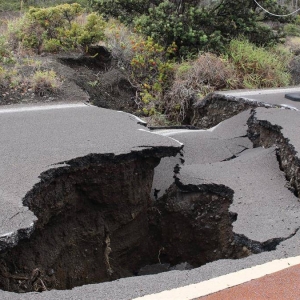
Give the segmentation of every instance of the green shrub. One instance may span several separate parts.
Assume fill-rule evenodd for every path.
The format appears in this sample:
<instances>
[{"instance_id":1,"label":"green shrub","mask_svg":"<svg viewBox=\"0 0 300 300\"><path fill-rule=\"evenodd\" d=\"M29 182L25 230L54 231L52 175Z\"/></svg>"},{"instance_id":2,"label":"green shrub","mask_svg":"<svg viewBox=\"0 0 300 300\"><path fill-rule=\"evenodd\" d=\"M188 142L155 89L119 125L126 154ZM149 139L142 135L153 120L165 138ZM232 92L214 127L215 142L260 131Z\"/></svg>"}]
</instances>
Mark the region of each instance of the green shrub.
<instances>
[{"instance_id":1,"label":"green shrub","mask_svg":"<svg viewBox=\"0 0 300 300\"><path fill-rule=\"evenodd\" d=\"M284 31L286 35L291 36L300 36L300 26L295 24L286 24L284 27Z\"/></svg>"},{"instance_id":2,"label":"green shrub","mask_svg":"<svg viewBox=\"0 0 300 300\"><path fill-rule=\"evenodd\" d=\"M60 85L60 81L57 76L55 72L52 70L48 71L44 71L38 70L33 75L31 80L31 84L34 91L34 92L40 96L44 96L46 94L52 94L57 92Z\"/></svg>"},{"instance_id":3,"label":"green shrub","mask_svg":"<svg viewBox=\"0 0 300 300\"><path fill-rule=\"evenodd\" d=\"M84 9L78 4L75 3L71 4L64 4L53 7L45 8L32 8L21 18L11 22L8 25L9 40L13 48L16 49L21 43L24 48L31 49L39 53L43 51L52 52L56 52L60 50L77 49L75 48L84 49L90 45L99 41L104 38L104 31L105 23L102 18L94 13L89 14L86 18L86 22L82 24L77 21L78 16L82 15Z\"/></svg>"},{"instance_id":4,"label":"green shrub","mask_svg":"<svg viewBox=\"0 0 300 300\"><path fill-rule=\"evenodd\" d=\"M167 0L161 1L121 0L117 1L113 0L95 0L96 8L101 13L118 18L126 24L130 25L134 24L137 31L145 36L150 36L158 43L167 48L174 42L177 47L176 57L183 57L197 56L198 51L211 51L217 53L222 53L232 38L236 38L240 34L245 36L258 45L268 45L273 44L281 38L281 34L275 33L267 26L258 23L259 20L264 20L265 15L263 13L259 14L255 13L256 5L252 0L228 0L218 1L210 5L199 6L199 1L175 1ZM268 0L266 4L271 5L271 3L280 9L272 0ZM286 20L282 18L279 20Z\"/></svg>"},{"instance_id":5,"label":"green shrub","mask_svg":"<svg viewBox=\"0 0 300 300\"><path fill-rule=\"evenodd\" d=\"M78 44L82 46L87 46L95 43L99 41L104 39L105 35L104 36L104 31L106 24L101 16L100 16L95 13L92 13L87 16L87 21L85 25L84 24L82 32L78 37Z\"/></svg>"},{"instance_id":6,"label":"green shrub","mask_svg":"<svg viewBox=\"0 0 300 300\"><path fill-rule=\"evenodd\" d=\"M54 6L66 3L70 4L75 3L77 3L86 8L90 8L92 0L52 0L48 1L42 0L24 0L23 3L19 0L0 0L0 11L18 11L22 8L24 10L26 10L30 7L34 6L35 7L45 7Z\"/></svg>"},{"instance_id":7,"label":"green shrub","mask_svg":"<svg viewBox=\"0 0 300 300\"><path fill-rule=\"evenodd\" d=\"M49 39L44 41L43 43L43 47L44 51L52 53L56 53L60 51L62 48L61 42L57 39L53 38L55 39Z\"/></svg>"},{"instance_id":8,"label":"green shrub","mask_svg":"<svg viewBox=\"0 0 300 300\"><path fill-rule=\"evenodd\" d=\"M131 32L129 28L123 24L115 20L111 19L106 27L105 32L105 40L107 48L110 50L112 56L117 62L119 67L125 70L129 68L132 59L134 55L134 51L133 46L135 42L133 42L142 38Z\"/></svg>"},{"instance_id":9,"label":"green shrub","mask_svg":"<svg viewBox=\"0 0 300 300\"><path fill-rule=\"evenodd\" d=\"M15 50L19 48L21 44L23 48L38 50L41 44L43 31L40 26L36 26L33 22L24 16L20 17L20 18L12 20L7 23L7 32L9 44L11 48Z\"/></svg>"},{"instance_id":10,"label":"green shrub","mask_svg":"<svg viewBox=\"0 0 300 300\"><path fill-rule=\"evenodd\" d=\"M139 94L139 99L136 99L145 115L152 115L163 110L160 106L160 99L162 99L164 91L168 88L171 83L173 76L173 63L168 60L167 52L172 51L171 49L166 50L160 45L154 42L152 38L149 37L145 40L141 39L132 41L133 56L130 65L130 81L138 88Z\"/></svg>"},{"instance_id":11,"label":"green shrub","mask_svg":"<svg viewBox=\"0 0 300 300\"><path fill-rule=\"evenodd\" d=\"M8 86L9 84L9 79L7 73L7 72L4 68L0 66L0 88L4 88Z\"/></svg>"},{"instance_id":12,"label":"green shrub","mask_svg":"<svg viewBox=\"0 0 300 300\"><path fill-rule=\"evenodd\" d=\"M149 8L153 5L156 5L161 1L157 0L117 0L119 1L111 0L94 0L93 3L94 8L97 10L107 18L112 17L117 19L122 22L126 24L131 24L134 18L143 14L147 14Z\"/></svg>"},{"instance_id":13,"label":"green shrub","mask_svg":"<svg viewBox=\"0 0 300 300\"><path fill-rule=\"evenodd\" d=\"M157 6L149 9L149 13L135 19L135 27L137 31L146 36L150 36L157 42L166 47L170 46L174 42L177 48L177 56L187 56L197 54L199 50L207 50L222 51L224 46L224 40L221 35L221 31L208 29L210 20L210 18L207 10L191 6L187 8L184 12L180 14L176 13L176 5L169 1L164 1Z\"/></svg>"},{"instance_id":14,"label":"green shrub","mask_svg":"<svg viewBox=\"0 0 300 300\"><path fill-rule=\"evenodd\" d=\"M0 35L0 62L5 64L9 63L13 63L14 61L14 59L11 51L9 47L9 45L7 39L4 35Z\"/></svg>"},{"instance_id":15,"label":"green shrub","mask_svg":"<svg viewBox=\"0 0 300 300\"><path fill-rule=\"evenodd\" d=\"M284 57L273 49L267 49L255 46L246 40L232 40L228 49L228 59L232 62L239 73L242 83L245 88L253 88L276 87L287 86L290 81L290 75L287 70L288 63L292 56L287 54L286 52Z\"/></svg>"},{"instance_id":16,"label":"green shrub","mask_svg":"<svg viewBox=\"0 0 300 300\"><path fill-rule=\"evenodd\" d=\"M18 0L9 0L11 1L5 0L0 0L0 11L16 11L20 10L20 3L22 3Z\"/></svg>"},{"instance_id":17,"label":"green shrub","mask_svg":"<svg viewBox=\"0 0 300 300\"><path fill-rule=\"evenodd\" d=\"M174 43L166 49L158 43L154 42L152 37L145 38L138 34L130 32L125 26L115 21L111 21L105 31L107 47L111 50L113 58L117 61L119 66L124 72L133 86L137 89L135 100L140 112L145 115L153 115L162 112L163 109L160 104L164 93L170 85L173 77L173 62L168 58L177 50Z\"/></svg>"},{"instance_id":18,"label":"green shrub","mask_svg":"<svg viewBox=\"0 0 300 300\"><path fill-rule=\"evenodd\" d=\"M10 89L18 87L22 82L22 76L19 74L17 69L15 68L9 68L1 67L0 65L0 87L4 88L5 89Z\"/></svg>"}]
</instances>

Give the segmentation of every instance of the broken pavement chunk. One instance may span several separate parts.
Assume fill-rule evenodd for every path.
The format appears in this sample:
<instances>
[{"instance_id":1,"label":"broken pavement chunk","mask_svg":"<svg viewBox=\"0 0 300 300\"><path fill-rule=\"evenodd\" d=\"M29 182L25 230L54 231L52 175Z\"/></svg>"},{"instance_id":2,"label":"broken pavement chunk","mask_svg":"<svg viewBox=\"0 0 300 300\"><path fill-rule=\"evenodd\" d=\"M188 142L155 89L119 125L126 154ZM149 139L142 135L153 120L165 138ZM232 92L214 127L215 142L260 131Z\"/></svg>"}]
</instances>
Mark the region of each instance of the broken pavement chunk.
<instances>
[{"instance_id":1,"label":"broken pavement chunk","mask_svg":"<svg viewBox=\"0 0 300 300\"><path fill-rule=\"evenodd\" d=\"M14 280L16 273L28 278L32 270L38 268L41 276L46 276L47 270L54 269L58 288L68 288L85 283L94 282L93 276L98 274L87 267L91 260L77 258L82 256L101 257L103 250L103 241L108 237L103 235L107 227L112 243L106 247L114 247L112 256L117 251L117 247L113 240L117 234L121 236L134 231L134 224L138 227L141 241L147 234L147 224L143 220L146 214L154 168L162 157L176 155L183 146L174 140L151 133L138 124L139 120L129 114L107 110L83 104L64 105L12 106L0 109L1 126L0 131L0 188L0 225L0 249L2 253L2 265L0 274L1 288L17 291L38 291L47 285L44 277L39 277L39 285L35 287L33 282L23 282L21 287ZM100 218L106 213L108 217L113 215L112 209L116 200L119 206L115 213L122 209L112 224L106 218ZM123 228L121 232L116 229L121 223ZM68 266L68 258L75 261ZM129 244L136 241L125 238ZM75 282L69 281L72 276ZM90 271L90 276L84 275Z\"/></svg>"}]
</instances>

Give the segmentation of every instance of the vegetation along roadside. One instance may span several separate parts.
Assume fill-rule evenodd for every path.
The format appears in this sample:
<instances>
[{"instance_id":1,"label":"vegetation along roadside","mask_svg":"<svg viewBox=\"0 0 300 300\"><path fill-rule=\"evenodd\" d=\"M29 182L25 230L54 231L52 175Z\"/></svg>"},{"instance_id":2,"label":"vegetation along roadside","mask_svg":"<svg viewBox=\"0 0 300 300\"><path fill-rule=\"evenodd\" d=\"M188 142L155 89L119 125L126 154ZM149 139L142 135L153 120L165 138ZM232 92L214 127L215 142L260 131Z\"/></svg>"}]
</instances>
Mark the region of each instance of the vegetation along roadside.
<instances>
[{"instance_id":1,"label":"vegetation along roadside","mask_svg":"<svg viewBox=\"0 0 300 300\"><path fill-rule=\"evenodd\" d=\"M215 90L251 88L280 87L297 83L293 78L291 68L297 68L299 63L300 45L300 18L296 16L276 18L266 13L250 0L190 1L123 0L55 1L1 1L0 2L0 103L5 104L19 102L25 99L43 100L51 101L65 89L64 82L71 79L49 63L49 58L56 58L63 55L72 55L76 57L99 55L90 53L90 49L95 46L104 47L109 51L112 61L107 68L97 69L89 68L89 72L94 72L93 77L86 76L85 92L104 85L104 73L116 69L122 78L126 79L131 95L132 111L156 125L177 124L185 124L189 122L187 115L193 104ZM279 14L285 14L290 8L280 5L274 0L261 1L265 8ZM106 91L99 89L99 93Z\"/></svg>"}]
</instances>

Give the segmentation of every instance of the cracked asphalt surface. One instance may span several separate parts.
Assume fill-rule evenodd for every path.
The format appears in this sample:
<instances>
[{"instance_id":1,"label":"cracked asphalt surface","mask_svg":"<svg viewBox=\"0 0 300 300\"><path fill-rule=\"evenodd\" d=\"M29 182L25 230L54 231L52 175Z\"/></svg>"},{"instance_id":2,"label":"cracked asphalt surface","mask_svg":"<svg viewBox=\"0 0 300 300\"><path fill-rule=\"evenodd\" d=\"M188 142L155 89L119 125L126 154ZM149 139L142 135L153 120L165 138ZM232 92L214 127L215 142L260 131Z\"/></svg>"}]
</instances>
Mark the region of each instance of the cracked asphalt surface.
<instances>
[{"instance_id":1,"label":"cracked asphalt surface","mask_svg":"<svg viewBox=\"0 0 300 300\"><path fill-rule=\"evenodd\" d=\"M66 114L68 110L40 112L36 114L31 111L20 124L14 120L22 120L24 113L16 112L10 114L0 113L0 117L7 126L1 127L1 153L4 158L0 168L11 168L10 172L1 172L0 181L2 199L7 196L11 201L12 209L5 210L11 215L5 219L12 223L5 231L18 228L19 224L29 225L35 218L20 205L20 196L38 180L38 175L52 164L68 160L78 154L83 155L96 151L123 153L134 151L141 145L170 146L177 147L181 146L174 139L185 144L183 157L164 158L156 170L153 187L160 190L159 197L173 181L173 169L176 164L182 164L178 178L184 184L200 185L210 183L224 184L234 190L234 200L230 209L238 214L237 221L233 223L234 232L242 234L255 241L263 242L275 238L289 238L281 242L274 251L260 253L238 260L225 259L209 263L199 268L187 271L172 271L155 275L125 278L110 282L83 286L67 291L54 290L42 293L17 294L1 291L0 295L1 299L96 299L107 300L118 299L122 300L135 298L190 284L196 283L232 272L280 258L300 255L300 234L297 230L300 226L300 210L298 198L287 189L285 175L279 168L274 147L266 149L260 147L253 149L252 144L247 137L247 121L250 116L250 111L243 112L208 131L171 130L154 132L174 138L169 140L156 134L145 133L142 127L133 122L132 116L109 111L101 112L89 107L71 108L72 116ZM298 135L300 125L299 112L291 110L256 108L256 118L281 126L281 131L294 147L298 157L300 147ZM25 134L32 138L38 134L43 142L42 144L28 144ZM56 129L63 129L57 140L49 140L46 135ZM282 102L282 93L279 97L274 91L266 100ZM39 148L38 159L29 158L23 163L24 157ZM9 150L4 147L10 143L15 144L20 140L20 147ZM74 141L67 133L79 130L79 134ZM35 126L39 122L45 122L47 130ZM14 220L24 215L23 223ZM14 181L8 185L9 176ZM86 109L87 113L85 117L81 115ZM120 131L115 137L111 134ZM22 182L18 189L14 187ZM114 138L109 141L108 136ZM53 149L50 154L48 148ZM132 134L133 129L136 134Z\"/></svg>"},{"instance_id":2,"label":"cracked asphalt surface","mask_svg":"<svg viewBox=\"0 0 300 300\"><path fill-rule=\"evenodd\" d=\"M30 231L36 218L28 208L22 205L22 200L35 184L40 181L39 174L52 168L64 167L62 163L78 157L83 157L90 154L110 154L117 155L135 152L140 152L144 149L173 147L178 149L182 146L174 140L150 133L144 126L138 124L139 120L132 115L126 113L109 110L83 104L69 104L67 105L33 106L22 107L16 106L2 107L0 111L1 126L0 131L0 152L1 156L0 165L0 198L2 204L0 208L0 241L14 243L18 240L17 231Z\"/></svg>"}]
</instances>

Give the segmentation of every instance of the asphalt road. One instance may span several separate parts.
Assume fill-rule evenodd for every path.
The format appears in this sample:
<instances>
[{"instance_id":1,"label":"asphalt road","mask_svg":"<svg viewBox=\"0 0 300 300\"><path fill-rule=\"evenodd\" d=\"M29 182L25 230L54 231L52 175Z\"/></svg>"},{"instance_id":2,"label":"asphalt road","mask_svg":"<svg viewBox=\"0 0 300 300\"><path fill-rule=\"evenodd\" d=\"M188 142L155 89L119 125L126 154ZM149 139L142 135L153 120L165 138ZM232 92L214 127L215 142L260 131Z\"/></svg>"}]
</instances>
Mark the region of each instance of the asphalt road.
<instances>
[{"instance_id":1,"label":"asphalt road","mask_svg":"<svg viewBox=\"0 0 300 300\"><path fill-rule=\"evenodd\" d=\"M229 96L247 98L245 99L263 102L270 104L274 104L286 106L299 110L300 108L300 101L293 101L285 98L285 94L293 93L300 94L300 87L295 87L291 88L270 89L252 90L243 90L225 91L217 92L216 94L228 95Z\"/></svg>"},{"instance_id":2,"label":"asphalt road","mask_svg":"<svg viewBox=\"0 0 300 300\"><path fill-rule=\"evenodd\" d=\"M300 226L300 204L297 198L286 187L287 182L284 173L280 170L276 155L275 148L264 149L260 148L252 149L252 143L247 137L247 121L250 116L250 109L225 121L208 131L199 130L193 131L176 130L160 131L164 135L171 136L184 144L184 163L181 167L180 174L177 176L184 185L191 184L197 186L212 184L224 185L234 190L234 200L229 210L238 214L237 221L233 223L233 229L235 233L244 235L253 241L264 242L276 238L285 238L294 233ZM268 120L273 124L277 124L283 128L282 132L296 148L300 149L299 133L300 125L299 112L290 110L258 108L256 116L259 120ZM153 187L163 193L173 180L172 171L177 162L178 158L164 158L156 170Z\"/></svg>"},{"instance_id":3,"label":"asphalt road","mask_svg":"<svg viewBox=\"0 0 300 300\"><path fill-rule=\"evenodd\" d=\"M52 164L68 160L74 156L85 155L92 152L102 153L106 151L121 153L139 149L138 145L179 145L176 141L163 138L158 135L169 136L185 144L184 151L184 163L180 171L180 180L185 184L199 185L212 182L229 186L235 191L233 203L229 209L238 213L237 221L233 224L235 232L244 234L255 241L263 241L277 237L287 237L292 233L296 234L280 243L274 251L260 253L238 260L220 260L189 271L172 271L155 275L126 278L111 282L78 287L68 291L59 291L55 290L41 294L33 293L19 295L14 293L0 292L0 299L81 299L122 300L133 299L147 295L196 283L280 258L300 255L300 232L295 232L299 227L300 212L298 199L285 187L286 181L284 174L279 168L274 149L252 148L252 143L246 138L247 130L246 122L249 117L249 110L223 122L209 131L156 131L154 135L137 129L142 129L129 115L86 107L64 109L37 113L28 111L28 117L24 117L24 112L0 113L1 124L8 124L1 129L0 152L4 158L0 165L1 171L4 165L9 172L1 172L0 182L1 190L8 175L15 184L25 181L17 189L12 185L7 187L1 194L11 198L14 208L22 209L19 197L38 180L38 175ZM290 141L298 153L300 149L298 134L300 125L299 112L290 110L258 108L256 117L261 120L266 120L281 127L282 132ZM232 92L224 92L261 101L278 104L284 104L300 108L299 103L284 99L284 93L293 91L289 89L269 92ZM180 163L180 157L172 159L163 159L163 164L157 168L153 187L163 190L173 181L171 173L175 164ZM59 131L57 139L48 140L47 135ZM5 149L3 142L18 145L12 149ZM74 131L78 132L73 138L67 135ZM33 142L38 134L41 143ZM36 126L40 121L47 129ZM34 153L37 159L30 159L30 153ZM62 143L64 151L59 151ZM28 172L29 176L21 175ZM14 175L19 179L13 179ZM29 214L29 218L35 217Z\"/></svg>"},{"instance_id":4,"label":"asphalt road","mask_svg":"<svg viewBox=\"0 0 300 300\"><path fill-rule=\"evenodd\" d=\"M139 120L132 115L126 113L113 111L83 104L64 104L66 105L32 106L9 106L0 108L0 159L0 242L16 243L18 238L17 232L21 230L30 232L36 219L32 212L22 204L22 200L35 184L40 181L39 174L52 168L66 167L68 160L92 154L112 154L116 155L139 152L143 149L173 147L180 149L181 145L174 140L150 133L144 126L138 124Z\"/></svg>"}]
</instances>

